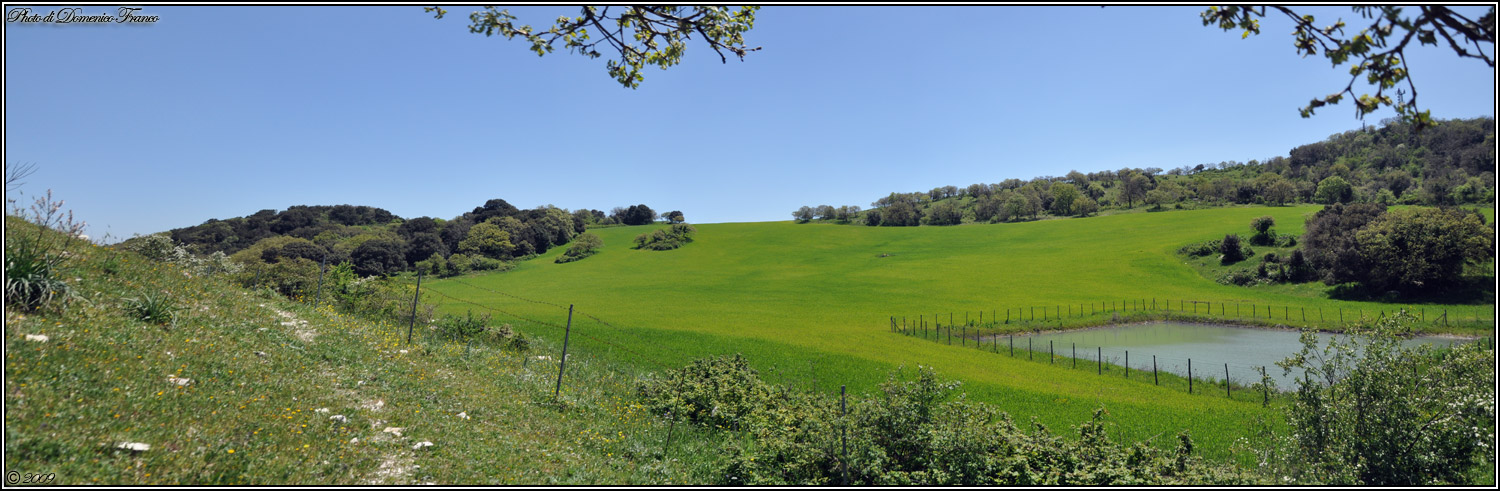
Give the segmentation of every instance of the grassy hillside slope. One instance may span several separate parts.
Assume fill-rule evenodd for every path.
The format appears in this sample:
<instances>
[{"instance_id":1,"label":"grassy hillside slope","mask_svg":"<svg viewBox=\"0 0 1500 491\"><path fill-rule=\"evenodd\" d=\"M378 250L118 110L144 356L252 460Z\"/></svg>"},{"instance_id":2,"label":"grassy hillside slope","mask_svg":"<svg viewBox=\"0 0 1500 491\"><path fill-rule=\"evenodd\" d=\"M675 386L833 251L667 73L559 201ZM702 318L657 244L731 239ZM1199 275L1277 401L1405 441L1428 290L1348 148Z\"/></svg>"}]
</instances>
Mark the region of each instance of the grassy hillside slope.
<instances>
[{"instance_id":1,"label":"grassy hillside slope","mask_svg":"<svg viewBox=\"0 0 1500 491\"><path fill-rule=\"evenodd\" d=\"M721 443L684 424L674 429L627 398L634 382L628 373L584 355L570 356L560 404L552 403L557 348L542 342L523 354L480 344L469 347L424 336L419 325L414 345L404 343L408 325L373 321L235 286L222 278L189 276L176 266L146 260L135 254L89 245L75 251L62 276L79 294L65 309L27 313L5 308L5 469L14 473L7 485L26 485L20 479L43 476L32 483L55 485L233 484L671 484L711 482ZM126 300L148 294L169 299L180 310L171 324L142 322L129 313ZM7 234L35 231L34 227L7 216Z\"/></svg>"},{"instance_id":2,"label":"grassy hillside slope","mask_svg":"<svg viewBox=\"0 0 1500 491\"><path fill-rule=\"evenodd\" d=\"M513 298L504 294L576 308L609 322L607 326L582 317L574 319L575 343L622 359L676 365L698 356L742 352L773 378L835 392L840 384L867 391L898 366L926 365L965 381L971 396L994 402L1021 418L1034 417L1054 427L1079 421L1101 404L1119 418L1121 437L1137 440L1188 428L1210 454L1226 455L1233 440L1248 433L1251 421L1266 414L1255 401L1226 400L1222 394L1188 395L1182 391L1015 360L985 352L940 345L888 332L889 315L925 315L972 312L1030 306L1047 306L1142 298L1205 300L1330 309L1381 309L1379 304L1329 301L1296 289L1223 286L1201 276L1173 253L1181 245L1237 233L1248 236L1251 218L1273 215L1281 233L1300 233L1305 217L1320 207L1255 207L1149 213L983 226L883 228L783 222L698 225L697 241L673 252L631 250L632 238L650 226L599 229L605 245L598 255L574 263L554 264L555 251L506 273L426 282L443 311L460 313L479 305L561 326L567 309ZM540 328L539 335L560 337L560 328Z\"/></svg>"}]
</instances>

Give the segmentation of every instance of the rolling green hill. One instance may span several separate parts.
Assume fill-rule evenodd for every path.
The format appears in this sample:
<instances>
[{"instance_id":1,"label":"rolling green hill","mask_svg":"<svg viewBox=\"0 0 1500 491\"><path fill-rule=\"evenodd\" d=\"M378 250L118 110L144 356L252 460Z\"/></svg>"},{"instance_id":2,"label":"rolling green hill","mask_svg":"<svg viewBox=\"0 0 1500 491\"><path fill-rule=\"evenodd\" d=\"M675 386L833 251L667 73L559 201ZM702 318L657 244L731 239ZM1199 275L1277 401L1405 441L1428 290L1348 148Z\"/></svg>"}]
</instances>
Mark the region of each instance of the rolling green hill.
<instances>
[{"instance_id":1,"label":"rolling green hill","mask_svg":"<svg viewBox=\"0 0 1500 491\"><path fill-rule=\"evenodd\" d=\"M996 403L1019 418L1035 417L1054 427L1078 421L1101 404L1119 418L1121 436L1131 441L1188 428L1210 454L1226 455L1234 438L1246 435L1254 419L1268 415L1256 402L1199 394L1013 360L1001 355L921 341L889 332L888 316L947 315L1006 309L1146 298L1241 302L1278 306L1377 311L1390 305L1327 300L1318 289L1224 286L1203 277L1174 254L1178 246L1235 232L1245 234L1252 217L1272 215L1282 233L1300 233L1304 218L1319 206L1265 207L1254 206L975 226L890 228L780 222L699 225L696 241L675 251L633 251L631 239L652 226L597 229L605 245L597 255L574 263L554 264L555 251L505 273L424 282L424 301L439 302L441 312L496 309L497 320L528 324L512 316L563 325L568 304L609 324L579 315L573 322L575 347L639 364L677 366L695 357L741 352L772 379L836 392L842 383L854 390L869 390L896 367L930 366L964 381L971 396ZM1492 318L1489 305L1447 308ZM560 338L561 328L536 326L537 335Z\"/></svg>"}]
</instances>

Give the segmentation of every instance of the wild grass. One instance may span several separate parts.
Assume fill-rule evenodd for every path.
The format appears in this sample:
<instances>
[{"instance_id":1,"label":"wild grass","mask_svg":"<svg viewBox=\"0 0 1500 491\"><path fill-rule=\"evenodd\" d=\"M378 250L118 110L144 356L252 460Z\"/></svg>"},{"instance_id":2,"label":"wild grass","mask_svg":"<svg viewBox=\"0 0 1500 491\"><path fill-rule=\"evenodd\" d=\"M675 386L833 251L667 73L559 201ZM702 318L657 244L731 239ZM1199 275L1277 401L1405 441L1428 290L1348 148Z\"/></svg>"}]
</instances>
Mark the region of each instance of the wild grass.
<instances>
[{"instance_id":1,"label":"wild grass","mask_svg":"<svg viewBox=\"0 0 1500 491\"><path fill-rule=\"evenodd\" d=\"M629 396L635 373L584 352L571 353L558 404L552 399L560 347L543 338L523 352L483 342L466 343L446 339L435 329L419 326L413 344L406 344L407 324L375 320L241 288L220 276L186 276L178 266L146 260L135 254L86 245L63 272L81 299L65 312L5 312L5 468L19 473L56 474L55 485L250 484L672 484L709 482L722 444L690 427L646 415ZM119 307L123 300L143 292L169 292L178 307L174 329L164 330ZM145 443L145 451L121 447ZM26 225L8 222L8 232Z\"/></svg>"}]
</instances>

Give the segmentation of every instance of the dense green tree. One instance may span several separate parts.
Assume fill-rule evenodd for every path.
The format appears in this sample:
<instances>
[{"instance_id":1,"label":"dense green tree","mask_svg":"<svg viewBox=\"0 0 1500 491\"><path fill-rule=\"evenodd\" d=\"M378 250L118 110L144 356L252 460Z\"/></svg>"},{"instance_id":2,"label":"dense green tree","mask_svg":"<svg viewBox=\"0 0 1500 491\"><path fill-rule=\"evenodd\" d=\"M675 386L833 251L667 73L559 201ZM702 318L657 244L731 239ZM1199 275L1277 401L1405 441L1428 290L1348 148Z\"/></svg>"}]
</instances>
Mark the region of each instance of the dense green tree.
<instances>
[{"instance_id":1,"label":"dense green tree","mask_svg":"<svg viewBox=\"0 0 1500 491\"><path fill-rule=\"evenodd\" d=\"M881 226L916 226L920 224L922 216L920 211L913 205L907 202L904 201L893 204L885 208L882 213Z\"/></svg>"},{"instance_id":2,"label":"dense green tree","mask_svg":"<svg viewBox=\"0 0 1500 491\"><path fill-rule=\"evenodd\" d=\"M1396 290L1406 292L1441 288L1455 283L1462 277L1465 265L1471 263L1479 264L1494 258L1493 228L1485 224L1483 217L1475 213L1454 209L1411 208L1391 211L1377 217L1355 232L1355 241L1365 266L1356 277L1367 286L1378 291Z\"/></svg>"},{"instance_id":3,"label":"dense green tree","mask_svg":"<svg viewBox=\"0 0 1500 491\"><path fill-rule=\"evenodd\" d=\"M1353 199L1353 193L1352 188L1347 181L1341 177L1334 175L1324 179L1318 184L1316 193L1314 197L1316 202L1325 204L1340 203L1350 203Z\"/></svg>"},{"instance_id":4,"label":"dense green tree","mask_svg":"<svg viewBox=\"0 0 1500 491\"><path fill-rule=\"evenodd\" d=\"M1235 234L1228 234L1220 242L1221 263L1226 264L1230 264L1244 260L1245 258L1241 245L1239 236Z\"/></svg>"},{"instance_id":5,"label":"dense green tree","mask_svg":"<svg viewBox=\"0 0 1500 491\"><path fill-rule=\"evenodd\" d=\"M355 272L361 276L382 275L392 274L403 270L407 265L403 249L403 245L398 239L380 238L374 238L363 242L351 252L350 256Z\"/></svg>"},{"instance_id":6,"label":"dense green tree","mask_svg":"<svg viewBox=\"0 0 1500 491\"><path fill-rule=\"evenodd\" d=\"M1324 282L1330 285L1358 280L1369 267L1360 251L1355 235L1358 230L1385 212L1385 207L1377 204L1359 204L1345 205L1335 203L1315 213L1304 225L1305 231L1302 241L1309 264L1318 271Z\"/></svg>"},{"instance_id":7,"label":"dense green tree","mask_svg":"<svg viewBox=\"0 0 1500 491\"><path fill-rule=\"evenodd\" d=\"M511 241L512 235L493 222L486 222L475 225L469 229L469 234L459 243L459 252L470 255L477 255L497 259L510 258L516 247Z\"/></svg>"},{"instance_id":8,"label":"dense green tree","mask_svg":"<svg viewBox=\"0 0 1500 491\"><path fill-rule=\"evenodd\" d=\"M953 202L952 200L944 200L933 204L929 209L926 218L928 225L957 225L961 223L963 214Z\"/></svg>"},{"instance_id":9,"label":"dense green tree","mask_svg":"<svg viewBox=\"0 0 1500 491\"><path fill-rule=\"evenodd\" d=\"M445 256L450 252L436 233L430 232L416 233L407 239L405 246L405 257L408 263L414 264L434 255Z\"/></svg>"},{"instance_id":10,"label":"dense green tree","mask_svg":"<svg viewBox=\"0 0 1500 491\"><path fill-rule=\"evenodd\" d=\"M1075 202L1073 207L1076 214L1080 216L1088 216L1098 212L1099 208L1097 202L1086 196L1080 198Z\"/></svg>"},{"instance_id":11,"label":"dense green tree","mask_svg":"<svg viewBox=\"0 0 1500 491\"><path fill-rule=\"evenodd\" d=\"M793 212L792 215L796 221L805 223L811 221L815 215L814 209L808 206L803 206Z\"/></svg>"},{"instance_id":12,"label":"dense green tree","mask_svg":"<svg viewBox=\"0 0 1500 491\"><path fill-rule=\"evenodd\" d=\"M1149 188L1150 182L1147 177L1132 171L1122 176L1120 186L1120 190L1121 198L1125 199L1127 203L1127 208L1133 208L1134 202L1144 199Z\"/></svg>"},{"instance_id":13,"label":"dense green tree","mask_svg":"<svg viewBox=\"0 0 1500 491\"><path fill-rule=\"evenodd\" d=\"M1051 193L1053 197L1051 208L1053 214L1060 216L1068 216L1075 213L1074 204L1079 198L1080 194L1077 188L1074 184L1064 182L1051 185ZM1072 174L1078 174L1075 170Z\"/></svg>"}]
</instances>

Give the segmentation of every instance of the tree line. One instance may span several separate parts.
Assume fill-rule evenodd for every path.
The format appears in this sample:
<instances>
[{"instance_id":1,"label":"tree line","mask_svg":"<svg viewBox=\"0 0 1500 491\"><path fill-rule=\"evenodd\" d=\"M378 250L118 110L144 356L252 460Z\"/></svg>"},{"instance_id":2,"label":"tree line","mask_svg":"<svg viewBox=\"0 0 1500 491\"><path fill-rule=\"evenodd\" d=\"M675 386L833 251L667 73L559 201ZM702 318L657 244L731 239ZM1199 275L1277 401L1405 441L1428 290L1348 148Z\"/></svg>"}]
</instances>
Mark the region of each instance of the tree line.
<instances>
[{"instance_id":1,"label":"tree line","mask_svg":"<svg viewBox=\"0 0 1500 491\"><path fill-rule=\"evenodd\" d=\"M1381 126L1334 134L1325 140L1293 148L1284 156L1246 162L1226 161L1173 168L1126 168L1087 173L1072 171L1061 177L1045 176L1026 181L1012 178L996 183L978 183L963 187L949 185L918 192L893 192L872 202L870 209L862 210L857 206L803 206L792 213L799 223L817 220L880 226L952 225L971 222L987 223L1094 215L1102 210L1147 207L1152 210L1243 204L1287 205L1297 203L1372 203L1385 205L1416 204L1439 206L1495 202L1495 142L1493 118L1439 120L1434 126L1418 131L1400 120L1388 119Z\"/></svg>"},{"instance_id":2,"label":"tree line","mask_svg":"<svg viewBox=\"0 0 1500 491\"><path fill-rule=\"evenodd\" d=\"M305 269L325 261L331 265L349 262L359 276L384 275L420 269L431 274L459 274L466 271L503 268L506 261L529 258L570 242L590 227L686 222L682 211L659 213L644 204L613 208L610 213L592 209L567 210L550 205L521 210L502 199L490 199L482 205L450 219L423 217L404 219L381 208L349 205L319 206L297 205L281 211L266 209L249 216L208 220L200 225L169 230L165 235L194 254L205 255L221 253L249 266ZM124 242L126 247L146 239L138 236Z\"/></svg>"}]
</instances>

